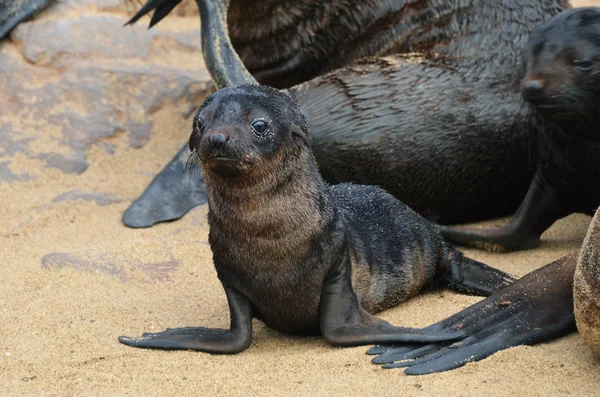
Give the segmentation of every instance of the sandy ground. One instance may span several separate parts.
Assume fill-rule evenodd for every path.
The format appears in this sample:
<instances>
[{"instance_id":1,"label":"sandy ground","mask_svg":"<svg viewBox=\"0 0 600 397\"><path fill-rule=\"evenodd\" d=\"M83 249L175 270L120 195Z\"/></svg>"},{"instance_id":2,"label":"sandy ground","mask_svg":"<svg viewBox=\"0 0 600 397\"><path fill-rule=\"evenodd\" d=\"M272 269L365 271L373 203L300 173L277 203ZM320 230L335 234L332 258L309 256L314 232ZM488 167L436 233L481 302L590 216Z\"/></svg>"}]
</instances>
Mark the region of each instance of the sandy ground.
<instances>
[{"instance_id":1,"label":"sandy ground","mask_svg":"<svg viewBox=\"0 0 600 397\"><path fill-rule=\"evenodd\" d=\"M188 55L184 48L160 59L154 50L138 59L129 59L128 67L150 63L164 66L184 63L195 74L185 94L173 94L170 100L152 108L147 119L135 121L141 125L150 125L148 136L139 143L118 111L112 135L102 136L84 147L73 144L68 133L52 127L52 117L73 111L94 115L87 107L91 102L78 96L76 83L70 92L41 110L33 101L48 101L36 80L24 77L16 103L7 92L7 80L0 80L0 128L0 165L6 165L0 184L0 250L4 271L0 275L0 395L305 395L523 395L600 396L600 363L583 344L578 334L538 346L512 348L452 372L418 377L407 376L399 370L385 370L370 363L364 347L342 349L329 347L319 338L290 337L271 330L255 320L254 343L246 352L235 356L218 356L188 352L163 352L129 348L118 343L116 337L172 327L198 325L224 327L228 325L227 303L211 262L211 252L207 242L206 205L195 209L180 221L141 230L128 229L121 224L120 215L189 136L189 118L184 105L191 97L197 101L207 87L197 82L208 80L198 54ZM590 217L576 215L558 222L543 237L543 245L535 251L500 255L467 250L472 257L519 276L577 249L583 240ZM445 290L430 292L381 315L394 324L417 327L426 326L480 300ZM1 45L0 51L19 68L47 82L60 81L62 73L75 73L74 64L89 68L84 51L59 52L53 59L52 67L44 67L49 61L33 52L15 32L13 40ZM197 29L196 19L181 18L177 28L166 23L163 32L177 31ZM78 13L68 3L60 13L46 13L39 18L50 21ZM137 102L123 93L113 93L106 98L119 98L122 110L132 109ZM97 13L107 17L119 11L119 2L102 1L107 6ZM51 153L61 153L74 162L54 161ZM85 1L89 14L98 11ZM159 36L148 46L161 45ZM32 31L22 30L20 36L29 36ZM146 29L141 29L136 37L139 41ZM100 89L93 98L104 98Z\"/></svg>"}]
</instances>

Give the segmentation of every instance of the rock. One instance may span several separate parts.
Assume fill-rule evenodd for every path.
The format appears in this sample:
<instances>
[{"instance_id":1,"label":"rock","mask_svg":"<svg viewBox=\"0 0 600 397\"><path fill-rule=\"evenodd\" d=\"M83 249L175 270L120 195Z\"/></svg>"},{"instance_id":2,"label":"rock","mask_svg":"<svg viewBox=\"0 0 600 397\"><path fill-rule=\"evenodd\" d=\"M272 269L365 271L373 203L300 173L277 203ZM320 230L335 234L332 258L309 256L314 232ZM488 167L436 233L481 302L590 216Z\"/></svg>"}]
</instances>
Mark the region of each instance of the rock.
<instances>
[{"instance_id":1,"label":"rock","mask_svg":"<svg viewBox=\"0 0 600 397\"><path fill-rule=\"evenodd\" d=\"M99 192L86 192L78 189L74 189L55 197L52 201L52 203L57 203L65 201L75 201L82 200L86 201L93 202L97 205L102 206L108 205L121 202L123 200L111 193Z\"/></svg>"},{"instance_id":2,"label":"rock","mask_svg":"<svg viewBox=\"0 0 600 397\"><path fill-rule=\"evenodd\" d=\"M79 174L85 171L88 166L86 156L84 152L76 152L72 154L51 153L46 157L48 167L58 168L60 170L64 173L74 173Z\"/></svg>"},{"instance_id":3,"label":"rock","mask_svg":"<svg viewBox=\"0 0 600 397\"><path fill-rule=\"evenodd\" d=\"M0 79L0 90L4 95L0 96L0 162L0 179L14 183L36 177L33 175L17 175L11 171L12 158L20 152L30 159L46 161L48 167L67 173L83 173L88 167L86 151L97 144L109 155L119 150L131 150L143 148L149 141L153 130L152 115L165 107L177 110L182 118L188 118L213 87L207 71L201 67L200 42L197 21L187 22L169 29L155 28L149 31L142 24L123 27L129 16L122 0L60 0L29 22L21 23L11 34L12 41L5 41L0 46L0 71L10 79ZM189 53L198 54L198 69L186 62L179 64L170 61L177 53L187 57ZM187 3L177 15L186 15ZM116 140L124 140L125 144L116 145Z\"/></svg>"},{"instance_id":4,"label":"rock","mask_svg":"<svg viewBox=\"0 0 600 397\"><path fill-rule=\"evenodd\" d=\"M120 59L134 58L147 59L154 32L148 31L142 26L123 27L123 19L118 17L89 15L74 19L60 20L44 20L19 24L12 34L12 39L23 48L23 54L29 62L39 65L51 65L59 68L67 65L78 59L85 59L91 57L113 58Z\"/></svg>"},{"instance_id":5,"label":"rock","mask_svg":"<svg viewBox=\"0 0 600 397\"><path fill-rule=\"evenodd\" d=\"M8 183L16 181L26 181L31 179L31 175L27 174L20 174L20 175L13 173L10 167L10 163L7 161L0 161L0 182L8 182Z\"/></svg>"},{"instance_id":6,"label":"rock","mask_svg":"<svg viewBox=\"0 0 600 397\"><path fill-rule=\"evenodd\" d=\"M600 209L596 213L591 223L580 252L574 279L574 307L576 320L578 329L584 341L592 350L596 354L600 356Z\"/></svg>"},{"instance_id":7,"label":"rock","mask_svg":"<svg viewBox=\"0 0 600 397\"><path fill-rule=\"evenodd\" d=\"M41 267L46 270L50 271L64 269L72 269L76 271L93 274L113 277L123 282L127 282L136 279L150 283L172 282L171 275L176 272L181 262L169 255L161 255L165 259L148 262L144 262L133 255L112 252L94 251L87 251L70 253L66 252L57 252L44 255L41 260Z\"/></svg>"}]
</instances>

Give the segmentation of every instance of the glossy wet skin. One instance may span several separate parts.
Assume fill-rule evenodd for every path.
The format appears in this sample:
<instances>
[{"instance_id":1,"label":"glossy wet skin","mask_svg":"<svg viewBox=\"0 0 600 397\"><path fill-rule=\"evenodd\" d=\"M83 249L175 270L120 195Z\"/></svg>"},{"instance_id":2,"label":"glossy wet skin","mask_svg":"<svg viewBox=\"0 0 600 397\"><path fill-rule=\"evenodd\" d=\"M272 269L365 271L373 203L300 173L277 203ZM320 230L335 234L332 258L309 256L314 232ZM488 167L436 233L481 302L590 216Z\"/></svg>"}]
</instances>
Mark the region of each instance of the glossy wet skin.
<instances>
[{"instance_id":1,"label":"glossy wet skin","mask_svg":"<svg viewBox=\"0 0 600 397\"><path fill-rule=\"evenodd\" d=\"M596 117L600 108L600 10L596 8L587 8L568 11L542 25L532 33L525 49L526 67L526 74L521 86L523 98L532 104L548 118L558 120Z\"/></svg>"}]
</instances>

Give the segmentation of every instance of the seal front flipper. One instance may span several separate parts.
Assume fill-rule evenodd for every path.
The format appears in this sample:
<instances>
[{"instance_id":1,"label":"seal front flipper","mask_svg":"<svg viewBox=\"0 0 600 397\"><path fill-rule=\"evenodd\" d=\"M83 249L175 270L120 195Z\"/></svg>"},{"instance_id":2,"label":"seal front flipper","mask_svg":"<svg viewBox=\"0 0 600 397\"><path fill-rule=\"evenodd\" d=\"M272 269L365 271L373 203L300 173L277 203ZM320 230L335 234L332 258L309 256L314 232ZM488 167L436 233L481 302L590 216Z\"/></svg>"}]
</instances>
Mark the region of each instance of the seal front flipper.
<instances>
[{"instance_id":1,"label":"seal front flipper","mask_svg":"<svg viewBox=\"0 0 600 397\"><path fill-rule=\"evenodd\" d=\"M142 195L127 209L122 218L123 223L127 226L135 228L149 227L159 222L174 220L180 218L196 206L206 203L206 194L204 185L202 180L193 179L184 172L186 163L190 155L188 144L185 144L167 166L156 176Z\"/></svg>"},{"instance_id":2,"label":"seal front flipper","mask_svg":"<svg viewBox=\"0 0 600 397\"><path fill-rule=\"evenodd\" d=\"M557 189L547 182L538 170L521 205L514 216L508 224L500 228L484 229L457 229L438 225L438 230L445 239L453 243L485 248L491 251L509 251L536 248L539 244L541 235L546 230L557 220L571 213Z\"/></svg>"},{"instance_id":3,"label":"seal front flipper","mask_svg":"<svg viewBox=\"0 0 600 397\"><path fill-rule=\"evenodd\" d=\"M321 295L320 318L320 325L321 333L328 343L337 346L357 346L375 343L424 342L452 341L464 336L464 332L457 330L424 331L417 329L396 327L368 313L361 307L357 297L352 288L349 260L345 258L336 268L332 269L324 281Z\"/></svg>"},{"instance_id":4,"label":"seal front flipper","mask_svg":"<svg viewBox=\"0 0 600 397\"><path fill-rule=\"evenodd\" d=\"M408 367L404 373L418 375L445 371L460 367L469 362L481 360L499 351L512 346L529 345L551 340L565 335L575 330L575 322L573 310L573 276L577 260L577 254L573 253L529 274L507 287L494 293L489 297L466 309L421 331L425 334L430 331L433 336L445 331L461 330L467 334L465 338L457 342L391 346L377 346L366 353L381 354L372 360L377 364L384 364L383 368Z\"/></svg>"},{"instance_id":5,"label":"seal front flipper","mask_svg":"<svg viewBox=\"0 0 600 397\"><path fill-rule=\"evenodd\" d=\"M252 341L252 309L250 301L235 289L224 286L230 310L230 329L212 329L200 327L190 327L169 329L158 333L144 333L140 338L134 338L122 336L118 338L120 342L129 346L144 348L168 350L193 350L211 353L232 354L240 352L248 348Z\"/></svg>"}]
</instances>

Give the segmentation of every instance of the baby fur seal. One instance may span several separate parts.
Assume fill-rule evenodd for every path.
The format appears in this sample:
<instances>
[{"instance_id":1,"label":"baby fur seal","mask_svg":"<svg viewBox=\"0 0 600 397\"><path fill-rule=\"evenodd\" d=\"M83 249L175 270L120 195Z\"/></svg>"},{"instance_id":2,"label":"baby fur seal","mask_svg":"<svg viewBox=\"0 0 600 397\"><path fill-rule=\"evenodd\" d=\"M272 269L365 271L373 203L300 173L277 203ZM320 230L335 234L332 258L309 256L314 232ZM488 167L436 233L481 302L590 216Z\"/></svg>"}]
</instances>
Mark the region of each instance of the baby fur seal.
<instances>
[{"instance_id":1,"label":"baby fur seal","mask_svg":"<svg viewBox=\"0 0 600 397\"><path fill-rule=\"evenodd\" d=\"M537 130L538 165L536 173L525 198L509 224L496 229L465 229L441 228L442 235L450 242L479 246L497 250L514 250L534 248L539 244L541 235L557 220L573 213L593 214L600 204L600 136L599 132L600 120L600 8L590 7L565 11L537 28L531 35L525 50L527 69L521 87L522 96L534 109L540 124L546 124L546 128Z\"/></svg>"},{"instance_id":2,"label":"baby fur seal","mask_svg":"<svg viewBox=\"0 0 600 397\"><path fill-rule=\"evenodd\" d=\"M171 329L158 333L146 333L140 338L120 337L121 342L135 347L166 349L188 349L216 353L237 353L250 346L252 317L256 316L272 328L286 333L308 335L320 334L332 345L351 346L375 343L455 340L462 335L462 331L452 330L422 335L420 330L393 326L371 314L396 305L437 280L460 291L484 295L510 283L513 279L505 273L465 257L442 239L428 222L391 195L377 187L348 184L329 186L321 177L309 144L309 127L301 111L287 95L273 88L262 86L245 85L223 89L208 97L195 116L194 128L189 143L204 172L208 200L209 240L217 273L226 293L230 310L231 326L229 330L198 328Z\"/></svg>"}]
</instances>

